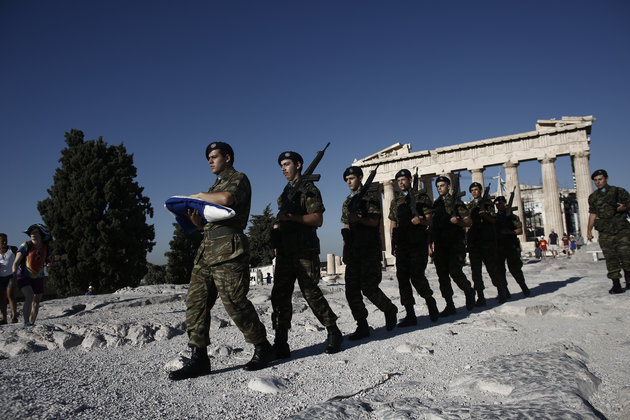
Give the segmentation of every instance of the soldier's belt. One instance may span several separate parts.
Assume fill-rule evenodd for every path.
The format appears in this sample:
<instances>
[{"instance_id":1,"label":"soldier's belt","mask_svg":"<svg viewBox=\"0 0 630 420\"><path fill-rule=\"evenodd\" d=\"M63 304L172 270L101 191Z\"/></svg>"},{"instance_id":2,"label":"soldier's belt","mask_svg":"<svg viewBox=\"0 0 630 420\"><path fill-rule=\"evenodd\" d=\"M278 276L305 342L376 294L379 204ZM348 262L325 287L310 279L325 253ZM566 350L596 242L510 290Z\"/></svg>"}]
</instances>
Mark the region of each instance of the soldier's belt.
<instances>
[{"instance_id":1,"label":"soldier's belt","mask_svg":"<svg viewBox=\"0 0 630 420\"><path fill-rule=\"evenodd\" d=\"M219 237L226 236L232 234L239 234L243 231L240 229L228 226L222 226L222 227L204 232L205 239L214 239Z\"/></svg>"}]
</instances>

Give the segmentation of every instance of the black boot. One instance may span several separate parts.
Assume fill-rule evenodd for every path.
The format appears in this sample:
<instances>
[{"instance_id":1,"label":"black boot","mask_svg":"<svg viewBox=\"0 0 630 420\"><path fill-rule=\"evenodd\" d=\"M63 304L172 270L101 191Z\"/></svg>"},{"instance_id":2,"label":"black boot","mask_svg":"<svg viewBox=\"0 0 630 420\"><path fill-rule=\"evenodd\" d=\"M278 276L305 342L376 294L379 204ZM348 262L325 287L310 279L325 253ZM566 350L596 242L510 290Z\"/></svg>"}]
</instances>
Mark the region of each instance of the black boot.
<instances>
[{"instance_id":1,"label":"black boot","mask_svg":"<svg viewBox=\"0 0 630 420\"><path fill-rule=\"evenodd\" d=\"M195 347L191 347L191 357L189 361L185 363L183 367L175 371L169 372L168 378L173 381L199 377L200 376L206 375L211 373L210 362L207 353L207 348L203 347L199 348Z\"/></svg>"},{"instance_id":2,"label":"black boot","mask_svg":"<svg viewBox=\"0 0 630 420\"><path fill-rule=\"evenodd\" d=\"M417 325L417 320L413 305L407 305L405 306L406 312L406 316L398 323L398 327L406 327L413 326Z\"/></svg>"},{"instance_id":3,"label":"black boot","mask_svg":"<svg viewBox=\"0 0 630 420\"><path fill-rule=\"evenodd\" d=\"M432 322L436 322L440 316L438 308L435 300L432 296L425 299L429 313L429 317Z\"/></svg>"},{"instance_id":4,"label":"black boot","mask_svg":"<svg viewBox=\"0 0 630 420\"><path fill-rule=\"evenodd\" d=\"M275 352L273 348L269 342L265 338L264 342L255 345L255 349L254 354L252 358L249 362L245 364L244 369L248 371L254 371L266 368L271 360L275 360Z\"/></svg>"},{"instance_id":5,"label":"black boot","mask_svg":"<svg viewBox=\"0 0 630 420\"><path fill-rule=\"evenodd\" d=\"M626 270L624 270L624 274L626 286L627 291L628 290L630 290L630 271Z\"/></svg>"},{"instance_id":6,"label":"black boot","mask_svg":"<svg viewBox=\"0 0 630 420\"><path fill-rule=\"evenodd\" d=\"M521 287L523 294L525 297L529 297L531 294L531 292L528 287L525 283L526 282L523 282L519 283L520 288Z\"/></svg>"},{"instance_id":7,"label":"black boot","mask_svg":"<svg viewBox=\"0 0 630 420\"><path fill-rule=\"evenodd\" d=\"M325 353L330 354L338 353L341 349L341 344L343 340L343 336L337 325L332 325L334 326L327 327L328 332L327 343L325 350Z\"/></svg>"},{"instance_id":8,"label":"black boot","mask_svg":"<svg viewBox=\"0 0 630 420\"><path fill-rule=\"evenodd\" d=\"M613 286L609 291L610 294L619 294L625 292L625 290L621 287L620 280L621 279L612 279L613 285Z\"/></svg>"},{"instance_id":9,"label":"black boot","mask_svg":"<svg viewBox=\"0 0 630 420\"><path fill-rule=\"evenodd\" d=\"M447 317L456 314L456 309L453 301L452 300L448 300L445 309L439 313L439 317Z\"/></svg>"},{"instance_id":10,"label":"black boot","mask_svg":"<svg viewBox=\"0 0 630 420\"><path fill-rule=\"evenodd\" d=\"M498 289L498 293L497 300L498 300L500 304L504 303L507 301L509 292L507 289L507 287L499 287Z\"/></svg>"},{"instance_id":11,"label":"black boot","mask_svg":"<svg viewBox=\"0 0 630 420\"><path fill-rule=\"evenodd\" d=\"M506 297L507 299L511 299L512 296L508 288L506 287L505 291L506 293Z\"/></svg>"},{"instance_id":12,"label":"black boot","mask_svg":"<svg viewBox=\"0 0 630 420\"><path fill-rule=\"evenodd\" d=\"M477 300L475 304L475 306L481 307L486 306L486 300L484 295L483 290L477 290Z\"/></svg>"},{"instance_id":13,"label":"black boot","mask_svg":"<svg viewBox=\"0 0 630 420\"><path fill-rule=\"evenodd\" d=\"M366 319L360 319L362 320L357 320L357 328L354 333L349 336L349 340L354 341L362 339L370 336L370 332L368 324Z\"/></svg>"},{"instance_id":14,"label":"black boot","mask_svg":"<svg viewBox=\"0 0 630 420\"><path fill-rule=\"evenodd\" d=\"M396 326L397 320L397 315L398 309L397 307L393 305L392 309L384 313L385 315L386 326L386 330L389 331L393 330Z\"/></svg>"},{"instance_id":15,"label":"black boot","mask_svg":"<svg viewBox=\"0 0 630 420\"><path fill-rule=\"evenodd\" d=\"M467 310L471 311L474 308L475 304L475 296L476 294L474 288L470 288L466 290L465 289L466 306Z\"/></svg>"},{"instance_id":16,"label":"black boot","mask_svg":"<svg viewBox=\"0 0 630 420\"><path fill-rule=\"evenodd\" d=\"M291 354L289 345L288 344L288 329L284 328L276 328L275 338L273 346L275 353L275 360L284 359L290 358Z\"/></svg>"}]
</instances>

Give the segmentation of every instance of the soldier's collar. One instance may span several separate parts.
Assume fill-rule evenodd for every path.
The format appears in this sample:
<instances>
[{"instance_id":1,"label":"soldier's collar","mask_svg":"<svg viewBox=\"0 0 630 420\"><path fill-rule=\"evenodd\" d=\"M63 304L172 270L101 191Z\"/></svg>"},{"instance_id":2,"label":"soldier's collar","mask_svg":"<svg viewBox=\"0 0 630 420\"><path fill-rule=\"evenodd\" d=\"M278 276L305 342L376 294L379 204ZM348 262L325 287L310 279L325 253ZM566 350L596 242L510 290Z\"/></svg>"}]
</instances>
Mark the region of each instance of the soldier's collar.
<instances>
[{"instance_id":1,"label":"soldier's collar","mask_svg":"<svg viewBox=\"0 0 630 420\"><path fill-rule=\"evenodd\" d=\"M403 196L407 196L409 193L409 191L401 191L401 192Z\"/></svg>"},{"instance_id":2,"label":"soldier's collar","mask_svg":"<svg viewBox=\"0 0 630 420\"><path fill-rule=\"evenodd\" d=\"M220 180L230 175L234 172L235 172L234 168L231 166L227 166L223 171L218 174L217 175L217 179Z\"/></svg>"}]
</instances>

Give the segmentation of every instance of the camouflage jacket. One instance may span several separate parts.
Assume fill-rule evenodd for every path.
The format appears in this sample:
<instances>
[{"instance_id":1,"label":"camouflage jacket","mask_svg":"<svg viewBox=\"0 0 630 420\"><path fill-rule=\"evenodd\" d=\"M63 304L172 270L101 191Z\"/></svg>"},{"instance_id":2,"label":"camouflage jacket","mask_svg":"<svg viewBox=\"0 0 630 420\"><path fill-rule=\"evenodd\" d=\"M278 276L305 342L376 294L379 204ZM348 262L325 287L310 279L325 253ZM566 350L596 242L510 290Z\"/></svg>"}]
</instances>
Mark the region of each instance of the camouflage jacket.
<instances>
[{"instance_id":1,"label":"camouflage jacket","mask_svg":"<svg viewBox=\"0 0 630 420\"><path fill-rule=\"evenodd\" d=\"M467 204L472 222L472 224L467 233L467 241L469 245L472 244L483 243L489 241L496 241L496 233L494 223L491 223L479 214L481 209L479 199L474 199ZM489 207L487 209L489 216L494 218L496 221L496 214L493 208Z\"/></svg>"},{"instance_id":2,"label":"camouflage jacket","mask_svg":"<svg viewBox=\"0 0 630 420\"><path fill-rule=\"evenodd\" d=\"M343 203L342 209L341 224L349 225L352 236L352 249L369 249L379 253L381 252L380 231L378 227L370 227L357 223L349 224L350 207L353 197L358 194L363 186L361 186L358 190L349 195ZM358 205L358 211L364 217L368 216L380 218L382 215L380 200L377 191L368 191L363 197L361 201Z\"/></svg>"},{"instance_id":3,"label":"camouflage jacket","mask_svg":"<svg viewBox=\"0 0 630 420\"><path fill-rule=\"evenodd\" d=\"M630 194L623 188L609 185L605 188L599 189L590 194L588 199L589 207L589 213L597 215L594 226L600 233L615 233L621 229L626 229L630 228L630 224L626 221L627 212L620 213L616 211L618 202L630 208Z\"/></svg>"},{"instance_id":4,"label":"camouflage jacket","mask_svg":"<svg viewBox=\"0 0 630 420\"><path fill-rule=\"evenodd\" d=\"M507 247L520 250L520 242L517 235L500 233L503 231L508 230L513 231L519 228L522 228L522 223L517 215L512 213L508 214L502 210L497 213L497 221L495 225L497 236L497 243L499 248Z\"/></svg>"},{"instance_id":5,"label":"camouflage jacket","mask_svg":"<svg viewBox=\"0 0 630 420\"><path fill-rule=\"evenodd\" d=\"M450 222L451 217L456 216L463 218L470 216L470 212L464 203L458 197L454 207L453 204L454 197L449 194L438 198L434 202L434 212L431 231L433 240L446 240L455 239L459 240L464 238L465 233L465 229Z\"/></svg>"},{"instance_id":6,"label":"camouflage jacket","mask_svg":"<svg viewBox=\"0 0 630 420\"><path fill-rule=\"evenodd\" d=\"M410 221L413 217L411 209L410 196L402 192L397 192L390 206L388 218L397 224L397 230L393 239L397 246L401 246L421 244L426 244L427 236L427 227L423 225L415 225ZM417 195L416 202L416 210L420 216L425 216L433 213L432 201L427 194L423 193Z\"/></svg>"},{"instance_id":7,"label":"camouflage jacket","mask_svg":"<svg viewBox=\"0 0 630 420\"><path fill-rule=\"evenodd\" d=\"M214 264L227 261L249 252L247 238L242 232L248 223L251 201L251 184L245 174L228 167L218 175L216 181L208 192L231 192L234 197L234 203L230 206L237 214L232 218L211 223L207 223L204 227L204 238L199 248L196 259L197 260L203 255L206 264ZM230 227L241 233L231 233L210 239L211 232L222 227Z\"/></svg>"},{"instance_id":8,"label":"camouflage jacket","mask_svg":"<svg viewBox=\"0 0 630 420\"><path fill-rule=\"evenodd\" d=\"M310 227L300 223L290 222L279 222L279 227L281 235L282 250L287 251L306 250L319 252L319 240L318 240L315 227ZM298 190L289 206L289 213L296 215L301 215L317 213L324 213L325 209L320 191L313 182L302 182ZM283 208L286 198L285 192L277 199L278 209Z\"/></svg>"}]
</instances>

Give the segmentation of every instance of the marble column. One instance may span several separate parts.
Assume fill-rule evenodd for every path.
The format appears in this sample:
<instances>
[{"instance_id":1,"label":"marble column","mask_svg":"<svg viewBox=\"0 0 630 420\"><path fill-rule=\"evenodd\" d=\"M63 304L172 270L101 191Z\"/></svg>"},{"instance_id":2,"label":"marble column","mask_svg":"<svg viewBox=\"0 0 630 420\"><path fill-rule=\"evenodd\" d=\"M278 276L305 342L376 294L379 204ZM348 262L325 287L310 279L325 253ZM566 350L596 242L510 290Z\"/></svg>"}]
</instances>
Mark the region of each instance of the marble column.
<instances>
[{"instance_id":1,"label":"marble column","mask_svg":"<svg viewBox=\"0 0 630 420\"><path fill-rule=\"evenodd\" d=\"M433 176L431 175L422 175L421 178L422 187L420 187L426 189L426 193L432 201L433 199L434 201L433 188Z\"/></svg>"},{"instance_id":2,"label":"marble column","mask_svg":"<svg viewBox=\"0 0 630 420\"><path fill-rule=\"evenodd\" d=\"M590 151L583 151L571 155L572 166L576 185L576 196L578 204L579 224L580 229L579 230L585 241L586 239L588 220L589 216L588 211L588 197L594 190L590 175L589 159ZM594 229L593 231L595 236L596 231Z\"/></svg>"},{"instance_id":3,"label":"marble column","mask_svg":"<svg viewBox=\"0 0 630 420\"><path fill-rule=\"evenodd\" d=\"M391 241L390 230L391 222L389 218L389 211L391 203L394 198L394 189L393 180L383 181L383 198L382 202L383 216L383 230L385 246L384 249L386 253L387 258L391 257L392 247Z\"/></svg>"},{"instance_id":4,"label":"marble column","mask_svg":"<svg viewBox=\"0 0 630 420\"><path fill-rule=\"evenodd\" d=\"M514 189L514 198L512 206L518 208L513 212L520 218L522 225L522 234L518 236L522 243L526 243L526 223L524 215L523 203L522 202L518 172L518 167L519 163L508 161L502 165L505 169L506 177L506 198L509 202L510 195Z\"/></svg>"},{"instance_id":5,"label":"marble column","mask_svg":"<svg viewBox=\"0 0 630 420\"><path fill-rule=\"evenodd\" d=\"M484 172L484 168L473 168L475 169L470 169L470 171L472 175L472 182L477 182L484 186L484 190L485 189L483 173Z\"/></svg>"},{"instance_id":6,"label":"marble column","mask_svg":"<svg viewBox=\"0 0 630 420\"><path fill-rule=\"evenodd\" d=\"M333 254L327 254L327 274L328 276L335 275L336 273L335 259L335 255Z\"/></svg>"},{"instance_id":7,"label":"marble column","mask_svg":"<svg viewBox=\"0 0 630 420\"><path fill-rule=\"evenodd\" d=\"M545 227L544 225L545 236L548 237L552 229L561 236L563 226L558 183L556 174L555 165L556 157L547 157L539 160L541 164L543 187L543 210L545 214Z\"/></svg>"}]
</instances>

